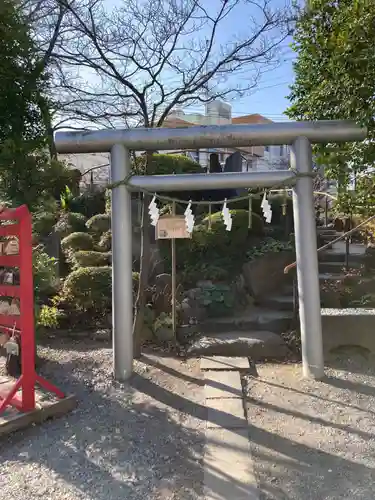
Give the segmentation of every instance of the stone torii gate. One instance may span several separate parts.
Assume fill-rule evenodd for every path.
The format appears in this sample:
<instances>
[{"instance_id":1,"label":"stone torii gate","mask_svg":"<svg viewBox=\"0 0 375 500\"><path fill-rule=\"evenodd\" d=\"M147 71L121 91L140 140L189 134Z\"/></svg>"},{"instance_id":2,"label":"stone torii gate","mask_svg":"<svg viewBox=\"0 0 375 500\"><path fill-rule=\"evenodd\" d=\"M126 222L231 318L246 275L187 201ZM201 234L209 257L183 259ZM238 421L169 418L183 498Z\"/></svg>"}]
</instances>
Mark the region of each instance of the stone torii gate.
<instances>
[{"instance_id":1,"label":"stone torii gate","mask_svg":"<svg viewBox=\"0 0 375 500\"><path fill-rule=\"evenodd\" d=\"M287 183L293 185L293 203L302 350L303 374L308 377L319 378L324 377L324 368L316 232L313 198L312 157L311 144L335 142L360 141L366 138L367 130L351 122L337 121L322 121L318 122L296 122L244 125L202 126L172 129L164 128L60 132L56 133L55 141L58 153L84 153L109 152L111 156L111 179L114 184L129 177L131 166L129 150L151 151L195 149L221 147L225 148L267 145L291 145L291 170L263 172L131 176L127 184L113 187L112 202L113 347L114 375L117 380L125 381L131 376L133 364L133 342L132 333L133 313L132 290L132 248L131 189L144 189L153 192L270 187L276 184Z\"/></svg>"}]
</instances>

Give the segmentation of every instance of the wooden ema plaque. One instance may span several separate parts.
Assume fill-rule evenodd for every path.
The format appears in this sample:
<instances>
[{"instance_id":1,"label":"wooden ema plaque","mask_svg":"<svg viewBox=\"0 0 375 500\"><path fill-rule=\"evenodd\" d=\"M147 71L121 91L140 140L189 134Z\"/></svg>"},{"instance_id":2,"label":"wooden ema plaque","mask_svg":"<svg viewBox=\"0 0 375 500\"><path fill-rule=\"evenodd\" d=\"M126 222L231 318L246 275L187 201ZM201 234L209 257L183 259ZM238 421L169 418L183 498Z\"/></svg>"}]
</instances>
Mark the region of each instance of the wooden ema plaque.
<instances>
[{"instance_id":1,"label":"wooden ema plaque","mask_svg":"<svg viewBox=\"0 0 375 500\"><path fill-rule=\"evenodd\" d=\"M182 216L170 216L169 215L160 217L157 223L156 228L156 239L186 239L191 238L191 234L187 230L186 226L185 217L181 215Z\"/></svg>"}]
</instances>

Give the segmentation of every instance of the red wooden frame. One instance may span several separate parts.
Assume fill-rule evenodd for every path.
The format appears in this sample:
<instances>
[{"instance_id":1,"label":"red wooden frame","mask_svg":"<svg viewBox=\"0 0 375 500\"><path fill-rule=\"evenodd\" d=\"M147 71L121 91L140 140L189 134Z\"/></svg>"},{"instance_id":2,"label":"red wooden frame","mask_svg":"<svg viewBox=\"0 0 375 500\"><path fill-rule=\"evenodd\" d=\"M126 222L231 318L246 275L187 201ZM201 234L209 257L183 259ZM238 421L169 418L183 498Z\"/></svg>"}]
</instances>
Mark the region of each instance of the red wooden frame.
<instances>
[{"instance_id":1,"label":"red wooden frame","mask_svg":"<svg viewBox=\"0 0 375 500\"><path fill-rule=\"evenodd\" d=\"M8 333L15 327L20 336L21 350L21 375L11 387L7 384L0 385L0 415L8 406L12 406L23 412L28 412L36 409L35 390L37 384L49 391L55 393L57 397L61 399L65 397L64 393L52 384L37 374L35 368L35 357L36 347L35 343L33 275L32 260L32 225L30 212L25 204L15 209L6 209L0 213L0 221L15 221L14 223L0 226L0 236L17 236L19 240L19 255L0 255L0 267L18 267L20 274L20 286L0 285L0 296L18 297L20 301L20 316L0 315L0 329Z\"/></svg>"}]
</instances>

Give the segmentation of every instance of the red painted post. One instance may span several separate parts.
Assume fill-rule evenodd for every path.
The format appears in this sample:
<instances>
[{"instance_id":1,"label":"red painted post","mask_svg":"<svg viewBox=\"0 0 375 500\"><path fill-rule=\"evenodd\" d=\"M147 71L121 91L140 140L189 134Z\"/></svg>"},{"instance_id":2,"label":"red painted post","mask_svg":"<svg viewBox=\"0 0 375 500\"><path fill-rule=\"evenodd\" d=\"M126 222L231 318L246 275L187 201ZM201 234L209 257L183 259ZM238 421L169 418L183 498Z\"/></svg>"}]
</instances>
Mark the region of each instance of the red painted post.
<instances>
[{"instance_id":1,"label":"red painted post","mask_svg":"<svg viewBox=\"0 0 375 500\"><path fill-rule=\"evenodd\" d=\"M0 315L0 329L6 331L8 335L12 332L14 326L20 335L21 359L21 375L7 394L0 394L0 414L9 404L23 412L35 410L35 389L38 384L61 399L65 397L62 391L36 373L35 366L35 355L36 351L34 317L34 302L32 240L32 223L30 213L25 205L17 208L0 211L0 221L17 221L17 224L0 225L0 236L17 236L19 240L19 255L0 255L0 266L9 267L18 267L20 274L20 286L0 285L0 295L20 298L20 316ZM20 388L22 392L21 399L17 393Z\"/></svg>"}]
</instances>

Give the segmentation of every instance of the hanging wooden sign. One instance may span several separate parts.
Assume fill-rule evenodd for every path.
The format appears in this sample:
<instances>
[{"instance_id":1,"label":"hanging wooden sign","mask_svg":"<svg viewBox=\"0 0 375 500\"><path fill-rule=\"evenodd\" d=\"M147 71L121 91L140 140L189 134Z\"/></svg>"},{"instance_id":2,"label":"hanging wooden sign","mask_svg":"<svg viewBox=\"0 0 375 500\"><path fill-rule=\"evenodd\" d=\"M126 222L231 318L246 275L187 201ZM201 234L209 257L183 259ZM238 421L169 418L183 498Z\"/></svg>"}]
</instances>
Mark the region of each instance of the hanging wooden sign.
<instances>
[{"instance_id":1,"label":"hanging wooden sign","mask_svg":"<svg viewBox=\"0 0 375 500\"><path fill-rule=\"evenodd\" d=\"M191 238L191 233L188 232L186 226L185 217L176 215L177 216L171 216L169 215L160 217L157 223L156 228L156 239L186 239Z\"/></svg>"}]
</instances>

